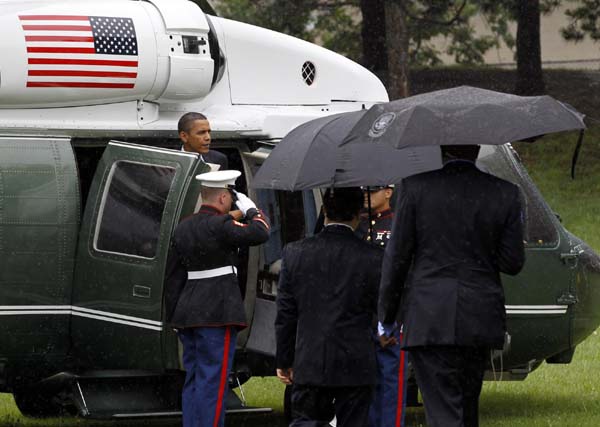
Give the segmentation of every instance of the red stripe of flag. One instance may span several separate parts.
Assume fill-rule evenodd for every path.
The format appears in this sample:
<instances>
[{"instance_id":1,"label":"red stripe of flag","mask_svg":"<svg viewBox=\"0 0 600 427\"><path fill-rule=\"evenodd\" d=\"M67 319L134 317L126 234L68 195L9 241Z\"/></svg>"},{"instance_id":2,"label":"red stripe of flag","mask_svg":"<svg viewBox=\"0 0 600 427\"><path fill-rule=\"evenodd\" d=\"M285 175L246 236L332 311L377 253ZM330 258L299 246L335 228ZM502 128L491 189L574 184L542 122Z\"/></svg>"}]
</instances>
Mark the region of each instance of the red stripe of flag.
<instances>
[{"instance_id":1,"label":"red stripe of flag","mask_svg":"<svg viewBox=\"0 0 600 427\"><path fill-rule=\"evenodd\" d=\"M139 66L138 65L138 61L125 61L115 60L71 59L45 58L28 58L28 64L63 65L84 65L107 66L135 67Z\"/></svg>"},{"instance_id":2,"label":"red stripe of flag","mask_svg":"<svg viewBox=\"0 0 600 427\"><path fill-rule=\"evenodd\" d=\"M27 52L34 53L70 53L95 54L96 52L95 48L85 48L63 47L27 47Z\"/></svg>"},{"instance_id":3,"label":"red stripe of flag","mask_svg":"<svg viewBox=\"0 0 600 427\"><path fill-rule=\"evenodd\" d=\"M27 82L27 87L35 87L39 88L46 87L55 87L78 88L115 88L132 89L135 85L132 83L104 83L82 82Z\"/></svg>"},{"instance_id":4,"label":"red stripe of flag","mask_svg":"<svg viewBox=\"0 0 600 427\"><path fill-rule=\"evenodd\" d=\"M29 70L28 73L29 76L67 76L90 77L102 77L125 78L136 78L138 73L132 72L123 72L101 71L91 71L69 70Z\"/></svg>"},{"instance_id":5,"label":"red stripe of flag","mask_svg":"<svg viewBox=\"0 0 600 427\"><path fill-rule=\"evenodd\" d=\"M92 37L62 36L26 36L25 39L28 42L94 42L94 38Z\"/></svg>"},{"instance_id":6,"label":"red stripe of flag","mask_svg":"<svg viewBox=\"0 0 600 427\"><path fill-rule=\"evenodd\" d=\"M79 25L22 25L23 30L30 31L38 31L36 30L45 31L91 31L92 27L89 25L85 26L83 25L77 26Z\"/></svg>"},{"instance_id":7,"label":"red stripe of flag","mask_svg":"<svg viewBox=\"0 0 600 427\"><path fill-rule=\"evenodd\" d=\"M60 21L69 20L87 20L88 16L61 15L19 15L20 20L62 20Z\"/></svg>"}]
</instances>

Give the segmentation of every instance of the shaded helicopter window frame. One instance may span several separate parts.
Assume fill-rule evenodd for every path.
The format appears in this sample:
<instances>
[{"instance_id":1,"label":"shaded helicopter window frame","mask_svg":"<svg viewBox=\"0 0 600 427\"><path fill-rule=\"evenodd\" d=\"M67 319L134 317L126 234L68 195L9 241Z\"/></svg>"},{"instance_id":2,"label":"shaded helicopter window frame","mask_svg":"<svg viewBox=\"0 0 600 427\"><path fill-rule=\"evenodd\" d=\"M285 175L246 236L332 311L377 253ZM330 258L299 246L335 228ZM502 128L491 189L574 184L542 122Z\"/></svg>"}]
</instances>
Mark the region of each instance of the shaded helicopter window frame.
<instances>
[{"instance_id":1,"label":"shaded helicopter window frame","mask_svg":"<svg viewBox=\"0 0 600 427\"><path fill-rule=\"evenodd\" d=\"M95 228L92 246L94 251L98 253L123 256L147 261L156 259L160 242L160 234L163 223L165 211L168 203L168 199L176 179L177 169L176 167L153 163L149 163L129 160L119 160L113 163L103 186L103 190L101 202L96 217L94 224ZM107 201L112 188L113 181L118 168L124 164L134 165L170 171L170 182L162 207L160 214L160 220L157 224L156 234L151 236L153 244L152 248L152 256L145 256L138 253L133 253L100 248L98 243L102 230L102 226L105 215Z\"/></svg>"},{"instance_id":2,"label":"shaded helicopter window frame","mask_svg":"<svg viewBox=\"0 0 600 427\"><path fill-rule=\"evenodd\" d=\"M522 207L524 211L525 243L525 247L548 248L556 248L560 243L560 233L556 223L555 215L544 200L539 191L525 169L524 165L520 162L518 154L511 144L506 144L502 146L491 146L492 152L483 157L478 158L477 165L484 171L511 182L519 187L521 194ZM498 174L498 169L494 168L488 169L482 160L489 156L496 156L504 162L510 171L510 177L505 174ZM535 224L533 220L542 218L543 223ZM489 146L482 145L482 152L484 152ZM538 213L532 216L532 212ZM543 233L538 232L543 229Z\"/></svg>"},{"instance_id":3,"label":"shaded helicopter window frame","mask_svg":"<svg viewBox=\"0 0 600 427\"><path fill-rule=\"evenodd\" d=\"M260 278L260 283L258 289L258 297L263 299L274 300L277 294L277 285L283 250L286 244L312 236L318 216L318 212L315 206L317 202L314 190L291 191L258 189L257 194L257 200L264 205L272 224L271 235L268 242L262 245L262 254L264 266Z\"/></svg>"}]
</instances>

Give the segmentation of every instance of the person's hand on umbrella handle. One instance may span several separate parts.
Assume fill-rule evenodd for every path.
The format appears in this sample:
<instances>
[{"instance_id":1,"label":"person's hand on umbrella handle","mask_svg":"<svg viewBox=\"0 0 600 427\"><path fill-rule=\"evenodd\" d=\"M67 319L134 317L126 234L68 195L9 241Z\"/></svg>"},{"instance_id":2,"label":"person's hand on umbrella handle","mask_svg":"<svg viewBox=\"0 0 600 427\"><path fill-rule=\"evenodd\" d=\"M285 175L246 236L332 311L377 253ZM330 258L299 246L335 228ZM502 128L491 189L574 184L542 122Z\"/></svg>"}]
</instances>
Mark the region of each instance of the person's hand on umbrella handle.
<instances>
[{"instance_id":1,"label":"person's hand on umbrella handle","mask_svg":"<svg viewBox=\"0 0 600 427\"><path fill-rule=\"evenodd\" d=\"M381 335L378 337L381 348L384 348L398 344L397 339L393 336L389 337L385 335Z\"/></svg>"},{"instance_id":2,"label":"person's hand on umbrella handle","mask_svg":"<svg viewBox=\"0 0 600 427\"><path fill-rule=\"evenodd\" d=\"M256 209L256 204L248 197L244 194L240 192L233 190L237 197L236 205L239 210L246 216L248 210L251 209Z\"/></svg>"},{"instance_id":3,"label":"person's hand on umbrella handle","mask_svg":"<svg viewBox=\"0 0 600 427\"><path fill-rule=\"evenodd\" d=\"M293 384L293 368L286 368L282 369L278 368L276 371L278 379L284 384L289 385Z\"/></svg>"}]
</instances>

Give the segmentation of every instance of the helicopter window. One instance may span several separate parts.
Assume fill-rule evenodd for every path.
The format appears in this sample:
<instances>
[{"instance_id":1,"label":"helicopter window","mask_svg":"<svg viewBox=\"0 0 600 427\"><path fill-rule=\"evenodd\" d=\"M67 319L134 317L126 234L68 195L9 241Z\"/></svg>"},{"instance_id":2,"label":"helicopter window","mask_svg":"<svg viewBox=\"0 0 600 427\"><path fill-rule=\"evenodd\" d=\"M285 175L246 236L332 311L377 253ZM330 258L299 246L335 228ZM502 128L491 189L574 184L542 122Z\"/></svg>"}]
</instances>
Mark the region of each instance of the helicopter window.
<instances>
[{"instance_id":1,"label":"helicopter window","mask_svg":"<svg viewBox=\"0 0 600 427\"><path fill-rule=\"evenodd\" d=\"M100 211L94 246L95 250L147 258L153 258L156 254L161 223L168 195L176 173L175 168L130 162L120 161L113 165Z\"/></svg>"},{"instance_id":2,"label":"helicopter window","mask_svg":"<svg viewBox=\"0 0 600 427\"><path fill-rule=\"evenodd\" d=\"M558 233L553 221L553 215L546 203L525 170L515 158L511 147L502 147L482 146L481 152L477 162L480 169L513 183L520 187L523 198L522 203L525 213L525 238L527 246L555 246L558 241Z\"/></svg>"}]
</instances>

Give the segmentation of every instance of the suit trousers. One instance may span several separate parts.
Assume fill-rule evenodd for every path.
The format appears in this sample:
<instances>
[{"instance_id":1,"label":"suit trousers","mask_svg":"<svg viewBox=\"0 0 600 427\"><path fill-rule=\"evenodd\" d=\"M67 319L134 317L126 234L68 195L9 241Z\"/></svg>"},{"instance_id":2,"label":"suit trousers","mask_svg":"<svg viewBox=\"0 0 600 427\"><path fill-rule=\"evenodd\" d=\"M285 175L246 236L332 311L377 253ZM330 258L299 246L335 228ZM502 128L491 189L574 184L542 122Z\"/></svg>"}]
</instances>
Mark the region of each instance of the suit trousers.
<instances>
[{"instance_id":1,"label":"suit trousers","mask_svg":"<svg viewBox=\"0 0 600 427\"><path fill-rule=\"evenodd\" d=\"M489 349L481 347L435 346L409 348L409 356L415 372L417 382L423 397L427 422L428 427L478 427L478 407L486 361L489 354Z\"/></svg>"},{"instance_id":2,"label":"suit trousers","mask_svg":"<svg viewBox=\"0 0 600 427\"><path fill-rule=\"evenodd\" d=\"M178 334L183 346L183 362L186 373L186 377L182 393L182 420L183 427L224 427L225 405L228 389L228 378L231 368L235 351L237 331L234 327L228 326L226 327L204 327L180 329Z\"/></svg>"},{"instance_id":3,"label":"suit trousers","mask_svg":"<svg viewBox=\"0 0 600 427\"><path fill-rule=\"evenodd\" d=\"M292 422L289 427L327 427L335 415L337 419L337 427L367 427L369 407L371 402L373 389L372 385L348 387L329 387L293 384L292 389Z\"/></svg>"}]
</instances>

